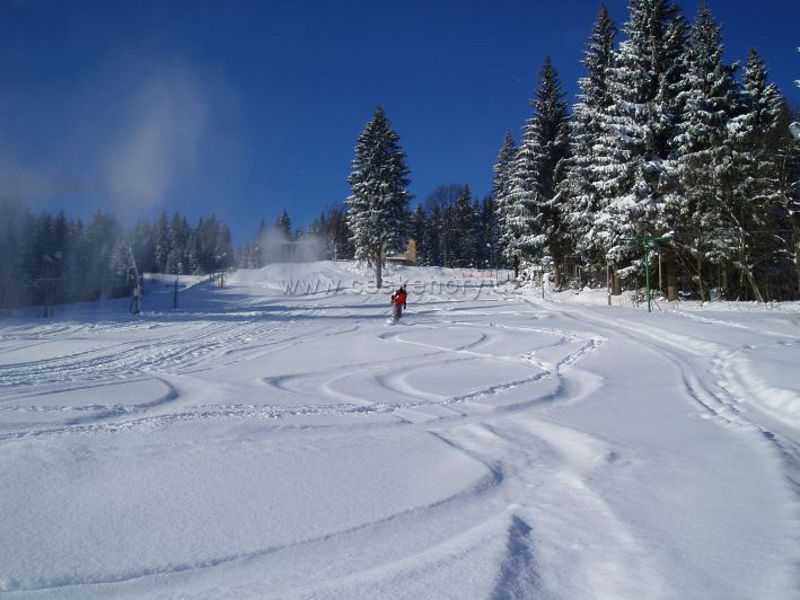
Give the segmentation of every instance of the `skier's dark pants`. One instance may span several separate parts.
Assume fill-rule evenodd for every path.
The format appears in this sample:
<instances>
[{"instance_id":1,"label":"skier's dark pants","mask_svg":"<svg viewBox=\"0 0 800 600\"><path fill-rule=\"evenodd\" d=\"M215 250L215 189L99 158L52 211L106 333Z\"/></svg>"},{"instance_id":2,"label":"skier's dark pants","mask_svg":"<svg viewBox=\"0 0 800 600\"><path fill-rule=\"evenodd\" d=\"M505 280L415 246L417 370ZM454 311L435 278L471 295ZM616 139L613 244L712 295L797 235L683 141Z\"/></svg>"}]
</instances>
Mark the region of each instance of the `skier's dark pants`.
<instances>
[{"instance_id":1,"label":"skier's dark pants","mask_svg":"<svg viewBox=\"0 0 800 600\"><path fill-rule=\"evenodd\" d=\"M402 305L400 304L393 304L392 311L393 309L393 320L397 321L401 319L402 313Z\"/></svg>"}]
</instances>

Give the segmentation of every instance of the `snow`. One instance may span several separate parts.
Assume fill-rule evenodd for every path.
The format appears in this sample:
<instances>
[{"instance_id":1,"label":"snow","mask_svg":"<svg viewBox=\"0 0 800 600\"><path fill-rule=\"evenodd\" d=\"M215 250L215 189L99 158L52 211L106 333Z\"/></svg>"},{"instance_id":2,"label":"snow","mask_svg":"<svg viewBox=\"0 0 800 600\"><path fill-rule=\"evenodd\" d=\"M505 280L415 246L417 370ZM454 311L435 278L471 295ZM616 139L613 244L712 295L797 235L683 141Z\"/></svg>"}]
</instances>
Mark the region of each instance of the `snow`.
<instances>
[{"instance_id":1,"label":"snow","mask_svg":"<svg viewBox=\"0 0 800 600\"><path fill-rule=\"evenodd\" d=\"M127 314L128 300L57 307L55 319L32 318L33 311L0 321L0 588L10 598L753 598L798 597L800 458L800 305L691 304L648 312L619 297L608 308L604 291L560 292L492 285L488 272L434 268L392 267L386 279L409 284L409 310L395 327L386 327L389 290L367 285L368 272L348 263L319 262L238 272L220 290L200 281L182 291L175 311L170 286L148 283L141 316Z\"/></svg>"}]
</instances>

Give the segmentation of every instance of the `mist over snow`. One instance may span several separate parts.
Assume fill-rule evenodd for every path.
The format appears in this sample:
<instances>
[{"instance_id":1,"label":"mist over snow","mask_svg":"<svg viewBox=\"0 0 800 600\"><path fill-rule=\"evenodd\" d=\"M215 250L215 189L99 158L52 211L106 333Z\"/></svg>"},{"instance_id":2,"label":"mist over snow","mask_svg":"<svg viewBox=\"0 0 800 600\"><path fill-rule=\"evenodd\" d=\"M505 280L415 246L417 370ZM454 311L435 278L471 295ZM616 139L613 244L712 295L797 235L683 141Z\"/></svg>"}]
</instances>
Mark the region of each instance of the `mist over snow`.
<instances>
[{"instance_id":1,"label":"mist over snow","mask_svg":"<svg viewBox=\"0 0 800 600\"><path fill-rule=\"evenodd\" d=\"M260 254L264 264L279 263L304 263L318 260L323 256L325 248L325 241L313 233L306 234L295 240L291 240L280 228L274 226L265 229L259 237Z\"/></svg>"}]
</instances>

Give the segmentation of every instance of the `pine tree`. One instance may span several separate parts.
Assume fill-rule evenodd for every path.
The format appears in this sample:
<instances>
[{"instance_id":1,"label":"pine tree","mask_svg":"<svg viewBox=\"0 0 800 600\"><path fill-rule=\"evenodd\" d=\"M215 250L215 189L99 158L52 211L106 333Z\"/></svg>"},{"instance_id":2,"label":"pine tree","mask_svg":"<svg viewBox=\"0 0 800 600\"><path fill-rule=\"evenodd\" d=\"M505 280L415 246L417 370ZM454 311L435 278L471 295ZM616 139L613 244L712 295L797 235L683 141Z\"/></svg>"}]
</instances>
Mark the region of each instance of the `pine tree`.
<instances>
[{"instance_id":1,"label":"pine tree","mask_svg":"<svg viewBox=\"0 0 800 600\"><path fill-rule=\"evenodd\" d=\"M606 248L606 258L624 278L642 268L641 246L632 241L636 236L662 234L666 227L663 221L665 196L670 190L669 165L668 160L672 151L677 117L682 47L685 39L685 23L677 8L667 0L631 0L629 18L624 27L627 38L622 41L609 69L607 84L611 102L601 116L602 132L596 145L597 159L592 167L600 200L601 208L591 235L596 238L592 242Z\"/></svg>"},{"instance_id":2,"label":"pine tree","mask_svg":"<svg viewBox=\"0 0 800 600\"><path fill-rule=\"evenodd\" d=\"M69 254L66 258L67 264L67 272L68 282L66 288L67 297L71 301L87 299L87 291L85 285L87 271L86 267L89 261L89 251L87 241L86 230L82 221L79 219L70 223L69 244Z\"/></svg>"},{"instance_id":3,"label":"pine tree","mask_svg":"<svg viewBox=\"0 0 800 600\"><path fill-rule=\"evenodd\" d=\"M521 233L517 245L524 261L530 263L539 262L546 258L552 259L556 267L557 285L560 285L560 268L567 251L567 246L562 198L558 191L565 174L565 164L569 156L568 111L557 73L547 56L535 97L531 104L535 112L525 125L523 141L515 158L511 184L511 216L507 219L512 228L518 228Z\"/></svg>"},{"instance_id":4,"label":"pine tree","mask_svg":"<svg viewBox=\"0 0 800 600\"><path fill-rule=\"evenodd\" d=\"M24 259L25 243L32 224L32 217L27 209L22 203L0 196L0 254L3 258L0 262L0 308L9 308L27 302L26 274L24 270Z\"/></svg>"},{"instance_id":5,"label":"pine tree","mask_svg":"<svg viewBox=\"0 0 800 600\"><path fill-rule=\"evenodd\" d=\"M423 257L425 256L426 250L424 246L425 241L426 219L426 214L423 207L420 203L413 214L411 228L411 235L416 243L417 255L419 264L428 264L427 262L423 262Z\"/></svg>"},{"instance_id":6,"label":"pine tree","mask_svg":"<svg viewBox=\"0 0 800 600\"><path fill-rule=\"evenodd\" d=\"M156 222L154 236L154 240L155 246L154 250L155 268L157 272L163 273L167 273L168 258L170 250L170 242L169 223L166 211L162 211Z\"/></svg>"},{"instance_id":7,"label":"pine tree","mask_svg":"<svg viewBox=\"0 0 800 600\"><path fill-rule=\"evenodd\" d=\"M467 267L475 266L477 259L477 217L469 186L464 186L452 209L452 238L453 242L452 247L453 257L452 266Z\"/></svg>"},{"instance_id":8,"label":"pine tree","mask_svg":"<svg viewBox=\"0 0 800 600\"><path fill-rule=\"evenodd\" d=\"M222 223L219 233L217 237L215 249L216 249L215 260L216 262L214 270L226 270L232 266L233 252L232 235L229 227L226 223Z\"/></svg>"},{"instance_id":9,"label":"pine tree","mask_svg":"<svg viewBox=\"0 0 800 600\"><path fill-rule=\"evenodd\" d=\"M169 226L169 245L170 249L167 259L167 272L180 275L186 273L188 265L187 256L187 250L190 228L185 218L175 212Z\"/></svg>"},{"instance_id":10,"label":"pine tree","mask_svg":"<svg viewBox=\"0 0 800 600\"><path fill-rule=\"evenodd\" d=\"M777 154L769 149L767 143L777 128L783 109L783 100L775 85L767 83L767 70L757 51L751 50L745 70L741 98L741 112L731 123L729 128L732 157L730 193L722 197L715 207L713 218L719 224L720 234L716 236L716 250L720 260L730 260L739 272L742 281L747 283L754 298L760 301L764 300L764 294L757 280L758 270L764 268L764 264L774 260L780 249L776 245L778 238L771 232L776 229L775 216L786 200L779 179L780 168Z\"/></svg>"},{"instance_id":11,"label":"pine tree","mask_svg":"<svg viewBox=\"0 0 800 600\"><path fill-rule=\"evenodd\" d=\"M354 256L354 249L350 240L351 236L347 221L347 213L343 205L337 203L329 206L326 212L326 217L329 229L327 234L330 240L330 244L333 250L333 258L338 260L347 259L352 259Z\"/></svg>"},{"instance_id":12,"label":"pine tree","mask_svg":"<svg viewBox=\"0 0 800 600\"><path fill-rule=\"evenodd\" d=\"M516 144L512 134L507 132L496 162L493 168L494 177L491 195L495 202L498 236L496 241L498 257L504 259L506 266L515 266L519 265L518 231L513 224L514 205L511 195L511 181L513 167L517 152Z\"/></svg>"},{"instance_id":13,"label":"pine tree","mask_svg":"<svg viewBox=\"0 0 800 600\"><path fill-rule=\"evenodd\" d=\"M439 266L444 265L442 246L443 237L442 232L444 228L442 210L438 204L434 204L428 212L428 217L425 223L425 229L423 233L421 264L433 266Z\"/></svg>"},{"instance_id":14,"label":"pine tree","mask_svg":"<svg viewBox=\"0 0 800 600\"><path fill-rule=\"evenodd\" d=\"M586 75L579 80L578 103L574 106L570 126L572 155L567 176L562 187L568 207L567 220L576 249L586 264L595 268L605 265L605 249L598 245L598 238L592 234L596 217L601 207L601 195L597 188L598 173L602 165L593 148L602 134L601 123L612 102L608 89L608 70L612 67L616 29L604 3L594 23L591 36L583 59Z\"/></svg>"},{"instance_id":15,"label":"pine tree","mask_svg":"<svg viewBox=\"0 0 800 600\"><path fill-rule=\"evenodd\" d=\"M789 228L791 229L793 254L792 258L795 268L793 293L795 297L800 291L800 139L790 139L786 140L781 151L785 166L782 186L786 191L786 210ZM787 120L796 123L800 120L800 113L796 110L791 114L787 114ZM800 88L800 82L797 83Z\"/></svg>"},{"instance_id":16,"label":"pine tree","mask_svg":"<svg viewBox=\"0 0 800 600\"><path fill-rule=\"evenodd\" d=\"M348 223L351 229L356 258L375 268L377 287L382 287L382 271L386 252L391 250L402 251L407 241L408 227L408 205L410 196L406 189L409 183L409 171L405 163L405 154L399 143L399 136L395 133L381 108L376 108L374 115L359 137L356 145L352 171L348 179L353 193L348 198Z\"/></svg>"},{"instance_id":17,"label":"pine tree","mask_svg":"<svg viewBox=\"0 0 800 600\"><path fill-rule=\"evenodd\" d=\"M152 272L156 271L156 262L154 254L155 245L154 234L154 228L145 219L140 219L137 223L132 234L132 249L137 265L138 270L142 273Z\"/></svg>"},{"instance_id":18,"label":"pine tree","mask_svg":"<svg viewBox=\"0 0 800 600\"><path fill-rule=\"evenodd\" d=\"M121 259L121 254L118 250L118 241L122 236L121 228L113 217L97 212L86 228L87 251L88 261L85 283L86 297L92 299L112 294L115 286L115 265L116 259Z\"/></svg>"},{"instance_id":19,"label":"pine tree","mask_svg":"<svg viewBox=\"0 0 800 600\"><path fill-rule=\"evenodd\" d=\"M723 48L720 29L707 6L702 4L692 28L683 58L686 72L680 99L682 110L677 134L674 139L675 151L675 169L678 185L674 191L666 196L665 221L673 248L685 250L693 259L694 274L702 300L706 298L704 263L708 257L709 229L717 225L712 205L723 195L730 192L728 171L731 159L730 147L727 143L728 125L736 108L735 68L723 63ZM668 265L669 300L677 300L675 273L677 266L672 259Z\"/></svg>"},{"instance_id":20,"label":"pine tree","mask_svg":"<svg viewBox=\"0 0 800 600\"><path fill-rule=\"evenodd\" d=\"M248 258L253 266L249 268L261 268L265 265L264 256L264 242L268 229L265 220L262 218L259 223L255 239L250 246L250 255Z\"/></svg>"},{"instance_id":21,"label":"pine tree","mask_svg":"<svg viewBox=\"0 0 800 600\"><path fill-rule=\"evenodd\" d=\"M284 235L287 241L292 240L292 229L291 220L287 211L284 208L283 210L277 219L275 225L276 229Z\"/></svg>"},{"instance_id":22,"label":"pine tree","mask_svg":"<svg viewBox=\"0 0 800 600\"><path fill-rule=\"evenodd\" d=\"M495 268L496 266L498 247L498 242L500 238L496 204L491 193L483 199L479 206L476 201L475 211L477 216L478 225L477 246L477 259L478 265L487 268Z\"/></svg>"}]
</instances>

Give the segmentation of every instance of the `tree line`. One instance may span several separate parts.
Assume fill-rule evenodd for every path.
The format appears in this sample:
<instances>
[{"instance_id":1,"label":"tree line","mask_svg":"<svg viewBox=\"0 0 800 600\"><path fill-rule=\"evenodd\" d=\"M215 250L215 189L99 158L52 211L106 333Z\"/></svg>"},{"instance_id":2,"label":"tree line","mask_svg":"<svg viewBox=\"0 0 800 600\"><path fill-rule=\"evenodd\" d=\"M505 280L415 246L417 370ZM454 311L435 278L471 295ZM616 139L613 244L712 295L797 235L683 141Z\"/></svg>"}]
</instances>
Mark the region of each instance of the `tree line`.
<instances>
[{"instance_id":1,"label":"tree line","mask_svg":"<svg viewBox=\"0 0 800 600\"><path fill-rule=\"evenodd\" d=\"M408 236L416 238L422 264L461 266L505 265L525 279L534 269L550 271L556 288L572 282L610 284L615 292L641 286L645 267L659 268L657 283L671 301L683 294L707 300L715 292L719 297L762 300L797 298L800 284L800 147L789 135L790 110L776 86L768 81L767 68L756 50L751 50L744 67L724 62L721 29L705 4L690 23L670 0L631 0L621 37L605 6L600 7L583 59L586 73L580 80L578 102L570 109L556 69L549 57L545 61L519 143L507 132L496 163L491 196L479 204L463 186L441 188L409 214L408 170L399 140L380 107L359 137L349 181L353 192L347 200L347 219L356 258L375 267L378 280L385 253L401 250Z\"/></svg>"},{"instance_id":2,"label":"tree line","mask_svg":"<svg viewBox=\"0 0 800 600\"><path fill-rule=\"evenodd\" d=\"M115 217L99 212L86 222L69 218L62 212L55 214L34 214L18 201L2 200L0 207L0 307L7 308L36 304L47 304L93 300L103 297L117 297L129 295L135 282L134 260L140 273L204 274L226 269L232 265L233 255L231 236L228 226L214 216L199 220L195 226L191 226L183 215L175 214L170 219L164 211L153 223L141 219L133 228L124 228Z\"/></svg>"},{"instance_id":3,"label":"tree line","mask_svg":"<svg viewBox=\"0 0 800 600\"><path fill-rule=\"evenodd\" d=\"M609 269L615 291L641 285L647 245L652 269L660 262L664 276L660 283L670 300L677 299L681 290L705 301L714 289L720 297L761 300L797 298L800 279L800 222L798 218L799 145L789 135L790 109L774 84L769 83L764 62L752 49L739 78L739 65L724 63L721 29L704 3L691 24L669 0L631 0L621 42L605 6L598 13L583 61L587 73L580 81L579 101L569 112L556 70L547 58L518 147L508 134L495 166L494 197L498 205L502 253L508 265L523 271L534 264L552 269L556 286L563 286L577 268L599 275Z\"/></svg>"},{"instance_id":4,"label":"tree line","mask_svg":"<svg viewBox=\"0 0 800 600\"><path fill-rule=\"evenodd\" d=\"M721 29L705 4L690 23L671 0L630 0L628 20L619 32L604 5L598 13L585 51L577 103L570 107L551 59L546 58L519 143L507 132L494 167L491 194L479 200L466 185L439 186L411 211L410 174L400 140L382 109L378 107L357 140L346 202L328 206L306 229L294 229L285 209L270 227L262 219L254 238L234 251L228 226L212 215L191 226L183 216L162 214L153 222L143 220L127 230L113 217L99 212L87 222L51 214L32 215L21 203L0 202L0 307L82 300L129 293L133 259L141 272L208 273L232 267L259 268L267 263L296 258L296 248L314 249L303 258L355 259L374 266L379 283L386 254L403 251L409 238L415 239L420 264L453 267L507 267L523 278L543 269L551 273L556 288L572 283L611 285L615 293L640 286L646 266L660 273L656 282L671 301L683 294L703 299L713 297L765 300L797 298L800 288L800 146L788 133L791 112L754 49L743 66L724 62Z\"/></svg>"}]
</instances>

